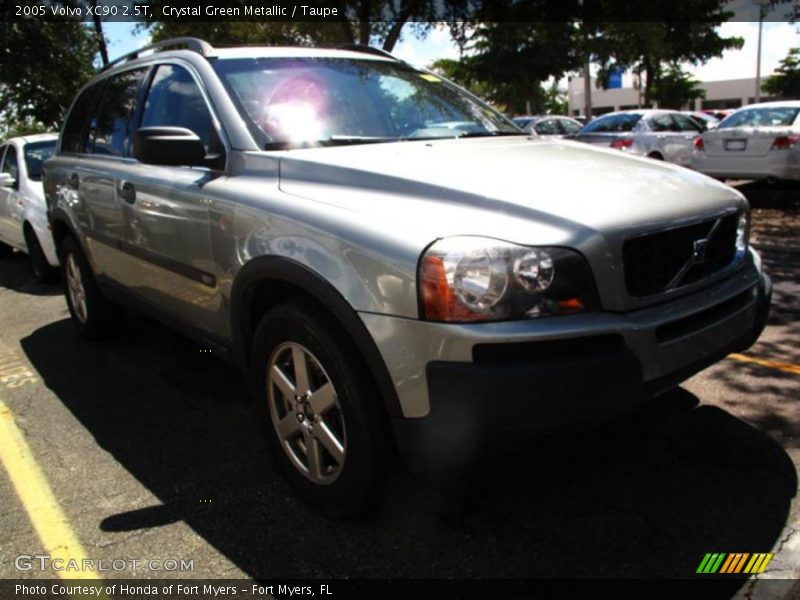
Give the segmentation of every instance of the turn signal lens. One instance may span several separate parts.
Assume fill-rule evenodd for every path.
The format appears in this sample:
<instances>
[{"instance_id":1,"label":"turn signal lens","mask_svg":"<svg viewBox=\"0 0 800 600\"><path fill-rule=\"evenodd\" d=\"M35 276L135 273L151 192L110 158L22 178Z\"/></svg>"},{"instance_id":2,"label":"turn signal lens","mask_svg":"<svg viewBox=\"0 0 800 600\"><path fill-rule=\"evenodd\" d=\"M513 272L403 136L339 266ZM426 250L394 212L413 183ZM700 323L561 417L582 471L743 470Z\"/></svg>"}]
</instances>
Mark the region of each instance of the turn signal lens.
<instances>
[{"instance_id":1,"label":"turn signal lens","mask_svg":"<svg viewBox=\"0 0 800 600\"><path fill-rule=\"evenodd\" d=\"M796 135L789 135L787 136L780 136L775 139L772 145L771 150L785 150L792 149L799 140L800 142L800 136Z\"/></svg>"},{"instance_id":2,"label":"turn signal lens","mask_svg":"<svg viewBox=\"0 0 800 600\"><path fill-rule=\"evenodd\" d=\"M694 139L693 146L696 151L703 151L705 150L704 146L704 142L702 136L699 136Z\"/></svg>"}]
</instances>

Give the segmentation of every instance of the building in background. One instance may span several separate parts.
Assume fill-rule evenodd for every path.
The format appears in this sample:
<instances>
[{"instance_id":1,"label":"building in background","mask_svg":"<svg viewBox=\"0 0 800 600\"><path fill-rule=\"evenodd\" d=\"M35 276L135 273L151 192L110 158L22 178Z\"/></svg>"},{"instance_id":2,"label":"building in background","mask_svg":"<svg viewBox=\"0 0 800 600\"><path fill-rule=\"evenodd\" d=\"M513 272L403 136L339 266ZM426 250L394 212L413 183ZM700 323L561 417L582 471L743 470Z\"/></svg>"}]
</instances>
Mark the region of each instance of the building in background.
<instances>
[{"instance_id":1,"label":"building in background","mask_svg":"<svg viewBox=\"0 0 800 600\"><path fill-rule=\"evenodd\" d=\"M705 99L698 98L690 105L682 107L686 110L724 109L737 108L754 102L755 78L745 78L717 81L703 82L699 85L705 92ZM642 107L640 90L634 86L635 78L627 74L623 79L623 86L605 90L596 88L596 80L592 77L591 86L592 112L595 116L615 111L633 109ZM583 77L571 77L568 84L568 96L569 114L575 116L584 114L584 88ZM762 94L761 102L771 100ZM651 107L657 107L657 103L652 103Z\"/></svg>"}]
</instances>

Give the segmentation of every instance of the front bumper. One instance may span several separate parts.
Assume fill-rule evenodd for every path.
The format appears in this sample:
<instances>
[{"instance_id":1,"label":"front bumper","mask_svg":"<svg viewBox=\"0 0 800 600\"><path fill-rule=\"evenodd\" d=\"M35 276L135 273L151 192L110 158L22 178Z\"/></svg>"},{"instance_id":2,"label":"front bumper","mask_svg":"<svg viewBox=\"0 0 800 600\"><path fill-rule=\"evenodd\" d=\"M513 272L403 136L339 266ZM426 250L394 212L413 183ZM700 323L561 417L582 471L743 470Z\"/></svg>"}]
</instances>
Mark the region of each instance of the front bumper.
<instances>
[{"instance_id":1,"label":"front bumper","mask_svg":"<svg viewBox=\"0 0 800 600\"><path fill-rule=\"evenodd\" d=\"M446 339L433 335L427 356L437 357L420 365L418 355L411 353L414 347L421 348L419 340L395 341L394 350L407 361L399 366L400 373L416 365L420 372L395 382L407 418L392 419L397 446L406 463L415 471L463 464L482 454L536 435L578 424L603 421L636 408L649 398L670 388L732 352L744 350L756 340L767 322L772 285L768 277L752 268L750 284L734 293L734 282L655 308L651 307L625 315L594 314L547 320L562 331L543 331L544 322L537 323L539 335L473 337L469 355L458 361L450 358L460 353L457 335L448 350ZM420 409L420 398L402 394L419 388L419 383L425 384L425 414L409 419L408 410ZM594 317L592 328L581 320Z\"/></svg>"}]
</instances>

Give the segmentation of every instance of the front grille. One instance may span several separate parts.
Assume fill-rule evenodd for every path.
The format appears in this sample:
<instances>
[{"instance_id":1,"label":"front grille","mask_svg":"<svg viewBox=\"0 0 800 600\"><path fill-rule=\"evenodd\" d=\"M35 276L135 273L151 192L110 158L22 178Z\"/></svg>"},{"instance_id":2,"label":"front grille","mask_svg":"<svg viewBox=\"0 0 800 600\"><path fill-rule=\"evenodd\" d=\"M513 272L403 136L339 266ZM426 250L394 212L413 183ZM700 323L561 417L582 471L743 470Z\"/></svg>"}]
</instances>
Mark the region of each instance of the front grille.
<instances>
[{"instance_id":1,"label":"front grille","mask_svg":"<svg viewBox=\"0 0 800 600\"><path fill-rule=\"evenodd\" d=\"M665 292L669 288L681 287L702 280L729 266L735 260L738 215L734 214L720 218L720 223L713 235L708 237L717 219L713 219L638 237L626 241L623 247L623 258L627 292L634 297L646 297ZM704 261L696 260L678 281L673 281L695 255L695 241L708 239Z\"/></svg>"}]
</instances>

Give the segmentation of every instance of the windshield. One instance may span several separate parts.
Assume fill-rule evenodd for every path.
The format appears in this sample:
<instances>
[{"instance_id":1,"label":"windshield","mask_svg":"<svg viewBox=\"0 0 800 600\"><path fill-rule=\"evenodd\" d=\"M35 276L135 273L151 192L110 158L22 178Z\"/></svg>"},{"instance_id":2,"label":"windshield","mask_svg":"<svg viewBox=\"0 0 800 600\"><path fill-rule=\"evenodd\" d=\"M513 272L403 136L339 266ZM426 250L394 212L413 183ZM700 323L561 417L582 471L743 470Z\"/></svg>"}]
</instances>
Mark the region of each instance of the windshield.
<instances>
[{"instance_id":1,"label":"windshield","mask_svg":"<svg viewBox=\"0 0 800 600\"><path fill-rule=\"evenodd\" d=\"M719 129L738 127L749 127L790 126L794 123L800 108L788 107L771 107L769 108L755 108L740 110L732 114L723 120L718 126Z\"/></svg>"},{"instance_id":2,"label":"windshield","mask_svg":"<svg viewBox=\"0 0 800 600\"><path fill-rule=\"evenodd\" d=\"M642 114L625 113L627 114L617 114L600 117L592 121L582 129L582 133L589 133L593 132L597 133L606 132L630 132L642 117Z\"/></svg>"},{"instance_id":3,"label":"windshield","mask_svg":"<svg viewBox=\"0 0 800 600\"><path fill-rule=\"evenodd\" d=\"M215 62L215 68L231 91L244 115L264 138L265 147L321 145L414 139L493 135L524 135L511 121L458 88L431 74L420 71L402 63L364 59L316 58L263 58L225 59Z\"/></svg>"},{"instance_id":4,"label":"windshield","mask_svg":"<svg viewBox=\"0 0 800 600\"><path fill-rule=\"evenodd\" d=\"M29 143L24 146L24 157L28 178L35 181L39 181L42 177L43 163L54 155L57 139L45 141Z\"/></svg>"}]
</instances>

